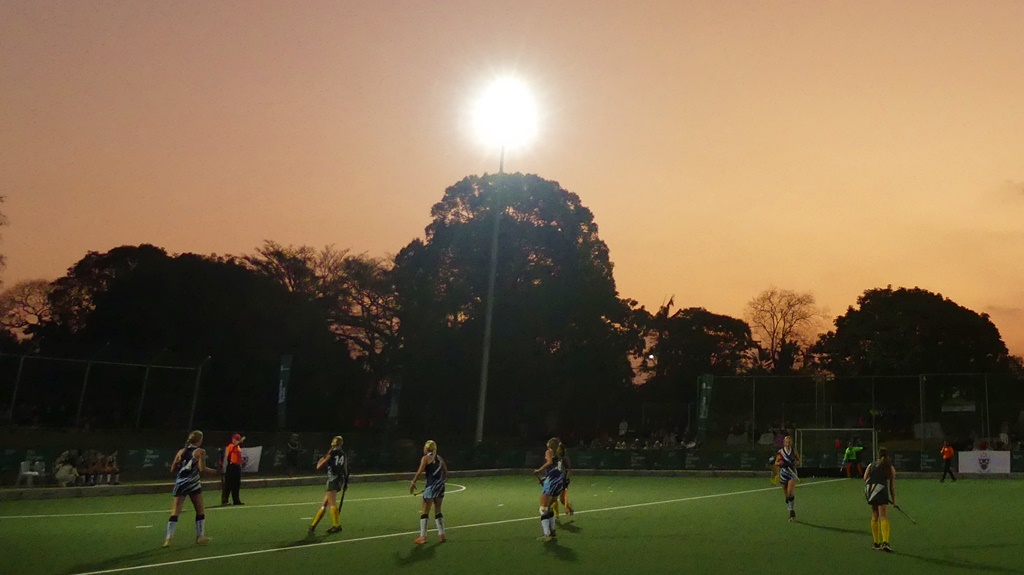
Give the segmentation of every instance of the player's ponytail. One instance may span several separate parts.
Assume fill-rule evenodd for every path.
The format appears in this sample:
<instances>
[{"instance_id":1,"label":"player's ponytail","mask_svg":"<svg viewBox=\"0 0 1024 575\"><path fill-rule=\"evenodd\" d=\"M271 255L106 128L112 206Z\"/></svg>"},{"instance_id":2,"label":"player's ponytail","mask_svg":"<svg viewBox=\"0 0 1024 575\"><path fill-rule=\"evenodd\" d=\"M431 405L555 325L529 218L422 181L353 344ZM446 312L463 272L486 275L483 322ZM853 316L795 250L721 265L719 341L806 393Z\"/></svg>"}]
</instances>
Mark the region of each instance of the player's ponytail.
<instances>
[{"instance_id":1,"label":"player's ponytail","mask_svg":"<svg viewBox=\"0 0 1024 575\"><path fill-rule=\"evenodd\" d=\"M555 450L556 456L560 459L564 458L565 454L565 447L563 443L562 442L558 442L558 444Z\"/></svg>"},{"instance_id":2,"label":"player's ponytail","mask_svg":"<svg viewBox=\"0 0 1024 575\"><path fill-rule=\"evenodd\" d=\"M203 431L195 430L189 434L186 443L186 447L199 444L203 440Z\"/></svg>"},{"instance_id":3,"label":"player's ponytail","mask_svg":"<svg viewBox=\"0 0 1024 575\"><path fill-rule=\"evenodd\" d=\"M334 437L331 442L331 448L337 448L342 446L343 444L343 437L339 435Z\"/></svg>"},{"instance_id":4,"label":"player's ponytail","mask_svg":"<svg viewBox=\"0 0 1024 575\"><path fill-rule=\"evenodd\" d=\"M429 440L425 442L424 446L427 452L436 455L438 449L435 440Z\"/></svg>"},{"instance_id":5,"label":"player's ponytail","mask_svg":"<svg viewBox=\"0 0 1024 575\"><path fill-rule=\"evenodd\" d=\"M888 453L886 447L880 447L878 453L878 468L885 471L882 472L887 476L892 465L888 458Z\"/></svg>"}]
</instances>

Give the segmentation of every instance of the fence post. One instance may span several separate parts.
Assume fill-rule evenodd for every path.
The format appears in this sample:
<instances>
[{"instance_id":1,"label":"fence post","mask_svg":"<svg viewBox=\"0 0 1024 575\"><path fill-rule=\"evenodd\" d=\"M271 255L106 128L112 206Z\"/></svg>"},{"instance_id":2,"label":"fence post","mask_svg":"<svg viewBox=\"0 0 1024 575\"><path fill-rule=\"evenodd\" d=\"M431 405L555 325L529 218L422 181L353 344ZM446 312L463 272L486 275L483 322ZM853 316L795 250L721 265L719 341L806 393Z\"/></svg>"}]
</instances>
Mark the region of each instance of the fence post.
<instances>
[{"instance_id":1,"label":"fence post","mask_svg":"<svg viewBox=\"0 0 1024 575\"><path fill-rule=\"evenodd\" d=\"M870 411L873 431L877 430L876 421L876 415L877 411L875 401L875 377L871 376L870 382L871 390L871 407Z\"/></svg>"},{"instance_id":2,"label":"fence post","mask_svg":"<svg viewBox=\"0 0 1024 575\"><path fill-rule=\"evenodd\" d=\"M83 383L75 421L75 428L78 430L84 402L84 398L91 369L92 361L89 361L86 368L85 375L83 379Z\"/></svg>"},{"instance_id":3,"label":"fence post","mask_svg":"<svg viewBox=\"0 0 1024 575\"><path fill-rule=\"evenodd\" d=\"M10 408L10 415L8 423L13 424L14 422L16 400L23 369L23 366L27 355L22 355L20 359L13 390Z\"/></svg>"},{"instance_id":4,"label":"fence post","mask_svg":"<svg viewBox=\"0 0 1024 575\"><path fill-rule=\"evenodd\" d=\"M921 426L920 433L920 449L923 453L926 433L925 416L925 391L926 375L919 375L919 398L920 422Z\"/></svg>"},{"instance_id":5,"label":"fence post","mask_svg":"<svg viewBox=\"0 0 1024 575\"><path fill-rule=\"evenodd\" d=\"M752 414L751 421L750 434L753 434L756 442L756 428L757 430L756 421L756 377L752 382ZM748 436L748 442L750 439Z\"/></svg>"},{"instance_id":6,"label":"fence post","mask_svg":"<svg viewBox=\"0 0 1024 575\"><path fill-rule=\"evenodd\" d=\"M986 437L991 438L991 425L989 405L988 386L988 376L985 372L984 377L985 405L984 411L985 415L985 431Z\"/></svg>"},{"instance_id":7,"label":"fence post","mask_svg":"<svg viewBox=\"0 0 1024 575\"><path fill-rule=\"evenodd\" d=\"M211 359L211 356L207 356L198 367L195 382L189 422L188 427L189 431L193 429L194 417L197 403L198 393L203 366Z\"/></svg>"},{"instance_id":8,"label":"fence post","mask_svg":"<svg viewBox=\"0 0 1024 575\"><path fill-rule=\"evenodd\" d=\"M139 404L137 411L137 415L135 427L137 430L140 426L140 423L148 381L151 366L147 366L145 370L140 399Z\"/></svg>"}]
</instances>

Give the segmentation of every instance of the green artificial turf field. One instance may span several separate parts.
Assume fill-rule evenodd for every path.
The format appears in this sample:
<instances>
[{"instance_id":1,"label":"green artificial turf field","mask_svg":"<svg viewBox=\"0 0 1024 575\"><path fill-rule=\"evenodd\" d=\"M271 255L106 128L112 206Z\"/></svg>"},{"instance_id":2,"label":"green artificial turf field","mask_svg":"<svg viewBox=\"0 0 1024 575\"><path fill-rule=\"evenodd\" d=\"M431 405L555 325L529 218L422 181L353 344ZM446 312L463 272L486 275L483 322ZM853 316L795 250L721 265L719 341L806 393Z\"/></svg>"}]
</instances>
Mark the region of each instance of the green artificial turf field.
<instances>
[{"instance_id":1,"label":"green artificial turf field","mask_svg":"<svg viewBox=\"0 0 1024 575\"><path fill-rule=\"evenodd\" d=\"M186 503L172 548L161 548L170 502L170 494L0 503L0 573L24 575L98 573L161 574L173 573L269 575L273 574L372 573L589 573L847 573L1024 573L1024 538L1020 533L1023 488L1018 481L979 480L940 484L935 480L898 480L898 500L918 525L892 511L892 555L870 549L869 508L864 502L860 480L804 479L796 491L797 522L789 523L781 490L764 479L595 477L579 474L573 480L569 495L578 512L571 518L562 515L556 543L543 543L537 514L539 486L530 476L450 479L444 509L449 541L441 545L432 530L424 547L411 543L418 533L419 498L407 494L408 482L353 483L342 508L343 533L326 536L329 516L322 522L315 538L306 538L306 528L323 494L319 486L242 490L246 506L207 509L208 546L195 546L193 514Z\"/></svg>"}]
</instances>

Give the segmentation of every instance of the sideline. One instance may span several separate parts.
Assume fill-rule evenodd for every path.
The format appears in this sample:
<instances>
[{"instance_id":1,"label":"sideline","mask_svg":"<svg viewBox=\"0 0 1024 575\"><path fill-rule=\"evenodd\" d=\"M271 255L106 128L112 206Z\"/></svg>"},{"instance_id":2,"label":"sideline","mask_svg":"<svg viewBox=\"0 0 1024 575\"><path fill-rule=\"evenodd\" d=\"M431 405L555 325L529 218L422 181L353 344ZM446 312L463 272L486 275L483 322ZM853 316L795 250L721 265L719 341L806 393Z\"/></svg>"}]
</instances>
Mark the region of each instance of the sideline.
<instances>
[{"instance_id":1,"label":"sideline","mask_svg":"<svg viewBox=\"0 0 1024 575\"><path fill-rule=\"evenodd\" d=\"M404 532L309 544L300 546L284 547L211 556L159 563L79 573L73 575L104 575L114 573L120 573L220 559L225 559L273 553L332 545L346 544L397 537L405 537L419 534L418 530ZM578 511L577 515L587 513L596 513L641 507L676 503L779 490L777 486L771 487L682 498ZM536 516L446 527L447 531L479 527L484 527L526 521L538 521ZM798 484L798 488L849 480L845 477Z\"/></svg>"}]
</instances>

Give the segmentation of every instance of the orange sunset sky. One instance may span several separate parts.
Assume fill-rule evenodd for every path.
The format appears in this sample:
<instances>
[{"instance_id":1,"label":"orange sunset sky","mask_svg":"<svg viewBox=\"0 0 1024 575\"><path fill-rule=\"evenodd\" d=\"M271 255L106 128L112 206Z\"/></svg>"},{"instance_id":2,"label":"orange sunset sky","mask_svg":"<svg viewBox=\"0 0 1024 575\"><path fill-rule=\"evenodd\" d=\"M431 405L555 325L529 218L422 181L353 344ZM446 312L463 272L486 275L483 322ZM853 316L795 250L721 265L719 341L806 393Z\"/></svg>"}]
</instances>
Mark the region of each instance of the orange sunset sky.
<instances>
[{"instance_id":1,"label":"orange sunset sky","mask_svg":"<svg viewBox=\"0 0 1024 575\"><path fill-rule=\"evenodd\" d=\"M770 285L813 293L834 315L844 312L865 289L889 285L926 288L993 318L1013 354L1024 354L1024 9L1023 1L648 1L558 0L200 1L0 0L0 192L6 196L0 252L8 256L2 282L58 277L89 250L104 251L123 244L153 243L173 252L250 253L267 238L286 244L328 245L385 257L420 236L445 188L467 175L497 171L499 153L475 139L469 121L475 97L498 75L512 74L531 86L542 114L538 139L529 147L508 151L505 168L558 181L592 210L611 252L619 293L654 309L674 294L676 303L740 317L748 299Z\"/></svg>"}]
</instances>

